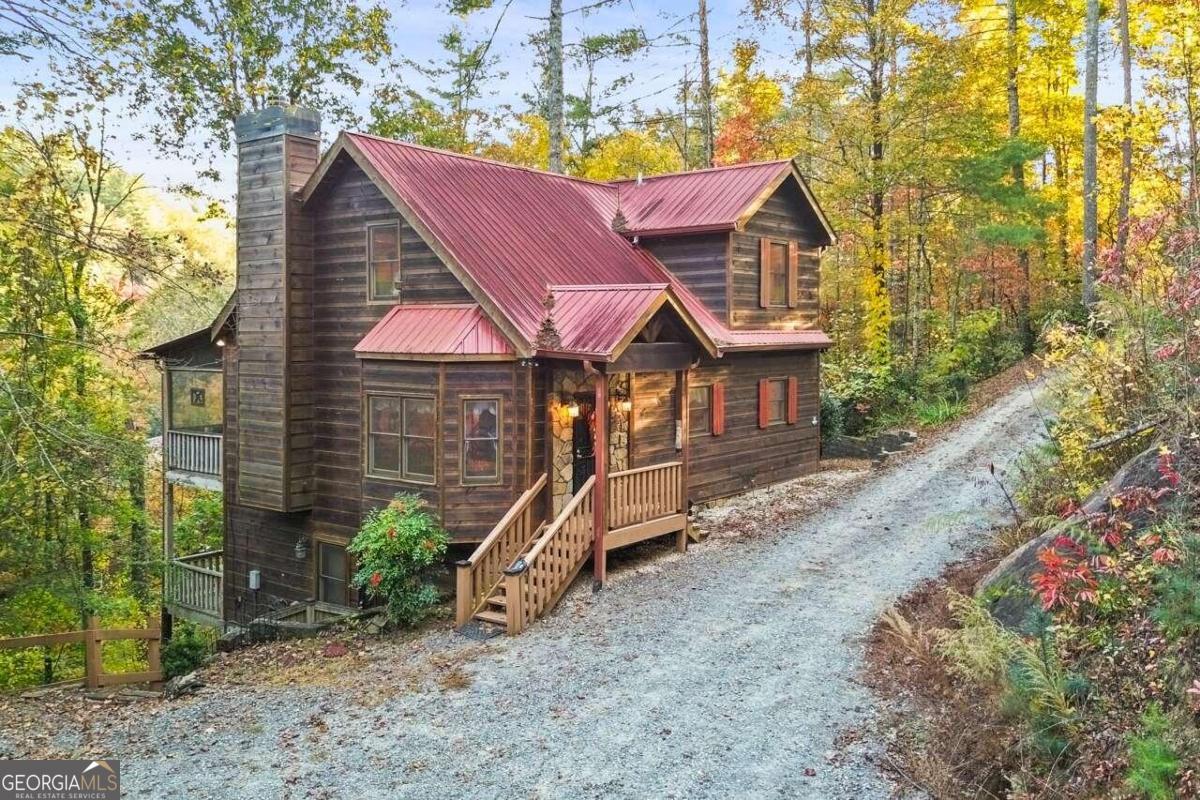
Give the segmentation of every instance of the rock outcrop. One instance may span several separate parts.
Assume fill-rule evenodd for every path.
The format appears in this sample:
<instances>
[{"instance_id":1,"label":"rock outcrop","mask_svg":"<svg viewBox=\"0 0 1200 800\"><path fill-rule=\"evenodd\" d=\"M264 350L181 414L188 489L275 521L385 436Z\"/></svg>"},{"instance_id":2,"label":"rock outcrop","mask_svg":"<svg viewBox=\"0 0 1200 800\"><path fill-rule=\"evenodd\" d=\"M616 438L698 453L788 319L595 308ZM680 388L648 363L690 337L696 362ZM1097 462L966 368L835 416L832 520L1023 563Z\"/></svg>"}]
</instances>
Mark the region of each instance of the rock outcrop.
<instances>
[{"instance_id":1,"label":"rock outcrop","mask_svg":"<svg viewBox=\"0 0 1200 800\"><path fill-rule=\"evenodd\" d=\"M976 585L976 595L980 596L1011 587L1028 587L1030 578L1040 569L1038 554L1062 536L1069 536L1081 523L1094 514L1110 510L1110 502L1113 497L1135 488L1160 486L1162 478L1159 472L1159 460L1160 444L1156 443L1126 462L1105 484L1090 495L1078 511L1012 552L982 579ZM993 615L1006 626L1015 628L1023 626L1037 606L1029 591L1006 591L995 602L991 608ZM1149 513L1129 518L1136 531L1149 521Z\"/></svg>"}]
</instances>

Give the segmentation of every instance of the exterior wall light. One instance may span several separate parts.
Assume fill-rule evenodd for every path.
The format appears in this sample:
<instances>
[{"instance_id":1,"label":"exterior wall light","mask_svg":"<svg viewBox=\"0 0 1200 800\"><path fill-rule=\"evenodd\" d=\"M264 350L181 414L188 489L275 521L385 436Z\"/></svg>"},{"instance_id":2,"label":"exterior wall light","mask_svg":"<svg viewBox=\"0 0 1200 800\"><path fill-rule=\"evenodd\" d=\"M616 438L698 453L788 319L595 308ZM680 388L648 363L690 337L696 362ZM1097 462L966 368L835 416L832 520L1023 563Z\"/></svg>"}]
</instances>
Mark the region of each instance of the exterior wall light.
<instances>
[{"instance_id":1,"label":"exterior wall light","mask_svg":"<svg viewBox=\"0 0 1200 800\"><path fill-rule=\"evenodd\" d=\"M578 417L580 414L580 406L577 401L572 400L567 406L567 413L568 417L573 419Z\"/></svg>"},{"instance_id":2,"label":"exterior wall light","mask_svg":"<svg viewBox=\"0 0 1200 800\"><path fill-rule=\"evenodd\" d=\"M622 412L627 413L631 412L633 407L632 401L629 399L624 399L619 402L619 407Z\"/></svg>"},{"instance_id":3,"label":"exterior wall light","mask_svg":"<svg viewBox=\"0 0 1200 800\"><path fill-rule=\"evenodd\" d=\"M215 346L219 348L224 347L225 345L225 340L222 338L218 338L215 342Z\"/></svg>"}]
</instances>

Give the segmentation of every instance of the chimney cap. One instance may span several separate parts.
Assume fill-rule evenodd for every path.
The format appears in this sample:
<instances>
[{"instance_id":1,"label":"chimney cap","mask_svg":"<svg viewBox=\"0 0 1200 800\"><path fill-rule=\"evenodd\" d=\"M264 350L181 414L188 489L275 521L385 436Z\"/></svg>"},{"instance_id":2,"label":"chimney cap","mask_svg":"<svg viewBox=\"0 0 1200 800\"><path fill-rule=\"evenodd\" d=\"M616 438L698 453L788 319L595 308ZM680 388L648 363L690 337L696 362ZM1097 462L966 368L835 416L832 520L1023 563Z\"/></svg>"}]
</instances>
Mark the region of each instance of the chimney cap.
<instances>
[{"instance_id":1,"label":"chimney cap","mask_svg":"<svg viewBox=\"0 0 1200 800\"><path fill-rule=\"evenodd\" d=\"M241 114L235 119L235 132L237 144L287 134L314 139L320 139L320 115L317 111L297 106L285 106L273 104L266 107Z\"/></svg>"}]
</instances>

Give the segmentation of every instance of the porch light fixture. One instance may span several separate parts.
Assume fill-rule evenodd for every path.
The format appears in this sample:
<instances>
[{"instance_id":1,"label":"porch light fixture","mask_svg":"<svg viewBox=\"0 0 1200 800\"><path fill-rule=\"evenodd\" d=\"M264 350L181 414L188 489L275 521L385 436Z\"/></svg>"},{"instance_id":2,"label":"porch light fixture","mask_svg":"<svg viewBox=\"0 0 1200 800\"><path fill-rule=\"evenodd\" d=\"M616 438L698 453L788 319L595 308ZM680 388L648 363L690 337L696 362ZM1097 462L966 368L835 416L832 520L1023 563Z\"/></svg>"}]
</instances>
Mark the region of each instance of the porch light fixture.
<instances>
[{"instance_id":1,"label":"porch light fixture","mask_svg":"<svg viewBox=\"0 0 1200 800\"><path fill-rule=\"evenodd\" d=\"M619 401L619 407L622 412L627 413L631 412L633 407L632 401L627 398Z\"/></svg>"},{"instance_id":2,"label":"porch light fixture","mask_svg":"<svg viewBox=\"0 0 1200 800\"><path fill-rule=\"evenodd\" d=\"M217 338L214 343L216 347L221 348L225 346L225 340L222 338Z\"/></svg>"},{"instance_id":3,"label":"porch light fixture","mask_svg":"<svg viewBox=\"0 0 1200 800\"><path fill-rule=\"evenodd\" d=\"M578 417L580 414L580 406L578 402L573 399L567 406L567 413L568 417L573 419Z\"/></svg>"},{"instance_id":4,"label":"porch light fixture","mask_svg":"<svg viewBox=\"0 0 1200 800\"><path fill-rule=\"evenodd\" d=\"M296 541L294 548L294 555L297 560L302 561L306 559L308 546L307 541L303 536Z\"/></svg>"}]
</instances>

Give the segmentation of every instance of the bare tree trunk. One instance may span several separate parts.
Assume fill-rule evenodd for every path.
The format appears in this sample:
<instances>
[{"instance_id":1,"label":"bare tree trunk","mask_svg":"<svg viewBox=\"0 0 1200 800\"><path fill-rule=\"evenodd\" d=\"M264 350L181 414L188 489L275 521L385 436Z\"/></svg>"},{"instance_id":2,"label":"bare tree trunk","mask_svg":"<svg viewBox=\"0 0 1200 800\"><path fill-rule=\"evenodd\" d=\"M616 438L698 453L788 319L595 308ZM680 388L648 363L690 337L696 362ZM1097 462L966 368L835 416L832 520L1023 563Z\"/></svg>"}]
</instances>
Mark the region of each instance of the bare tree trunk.
<instances>
[{"instance_id":1,"label":"bare tree trunk","mask_svg":"<svg viewBox=\"0 0 1200 800\"><path fill-rule=\"evenodd\" d=\"M1017 140L1021 134L1021 120L1018 77L1019 56L1017 0L1007 0L1007 81L1008 131L1011 140ZM1033 351L1034 339L1030 310L1030 252L1025 246L1017 249L1018 270L1021 278L1017 304L1017 327L1023 350L1027 355ZM1024 161L1018 160L1012 164L1012 176L1015 188L1023 192L1025 185Z\"/></svg>"},{"instance_id":2,"label":"bare tree trunk","mask_svg":"<svg viewBox=\"0 0 1200 800\"><path fill-rule=\"evenodd\" d=\"M1095 268L1098 231L1097 208L1097 133L1095 120L1097 107L1099 18L1099 0L1086 0L1085 43L1084 129L1083 142L1083 228L1082 301L1085 307L1091 308L1096 301L1095 282Z\"/></svg>"},{"instance_id":3,"label":"bare tree trunk","mask_svg":"<svg viewBox=\"0 0 1200 800\"><path fill-rule=\"evenodd\" d=\"M704 166L709 167L714 165L714 135L711 78L709 54L709 40L707 0L699 0L698 10L699 30L699 42L701 113L704 144Z\"/></svg>"},{"instance_id":4,"label":"bare tree trunk","mask_svg":"<svg viewBox=\"0 0 1200 800\"><path fill-rule=\"evenodd\" d=\"M1118 19L1123 87L1124 118L1122 123L1120 194L1117 217L1117 237L1116 241L1118 260L1121 270L1124 271L1128 236L1128 223L1129 217L1132 174L1132 120L1133 110L1132 87L1132 68L1128 0L1118 0Z\"/></svg>"},{"instance_id":5,"label":"bare tree trunk","mask_svg":"<svg viewBox=\"0 0 1200 800\"><path fill-rule=\"evenodd\" d=\"M129 576L131 592L141 605L146 606L150 598L148 566L149 558L146 513L145 476L143 464L131 465L127 483L132 510L130 525L130 535L131 555L129 565Z\"/></svg>"},{"instance_id":6,"label":"bare tree trunk","mask_svg":"<svg viewBox=\"0 0 1200 800\"><path fill-rule=\"evenodd\" d=\"M547 99L549 146L549 171L560 173L564 172L562 143L563 137L563 90L563 36L562 29L563 21L562 0L550 0L547 58Z\"/></svg>"}]
</instances>

